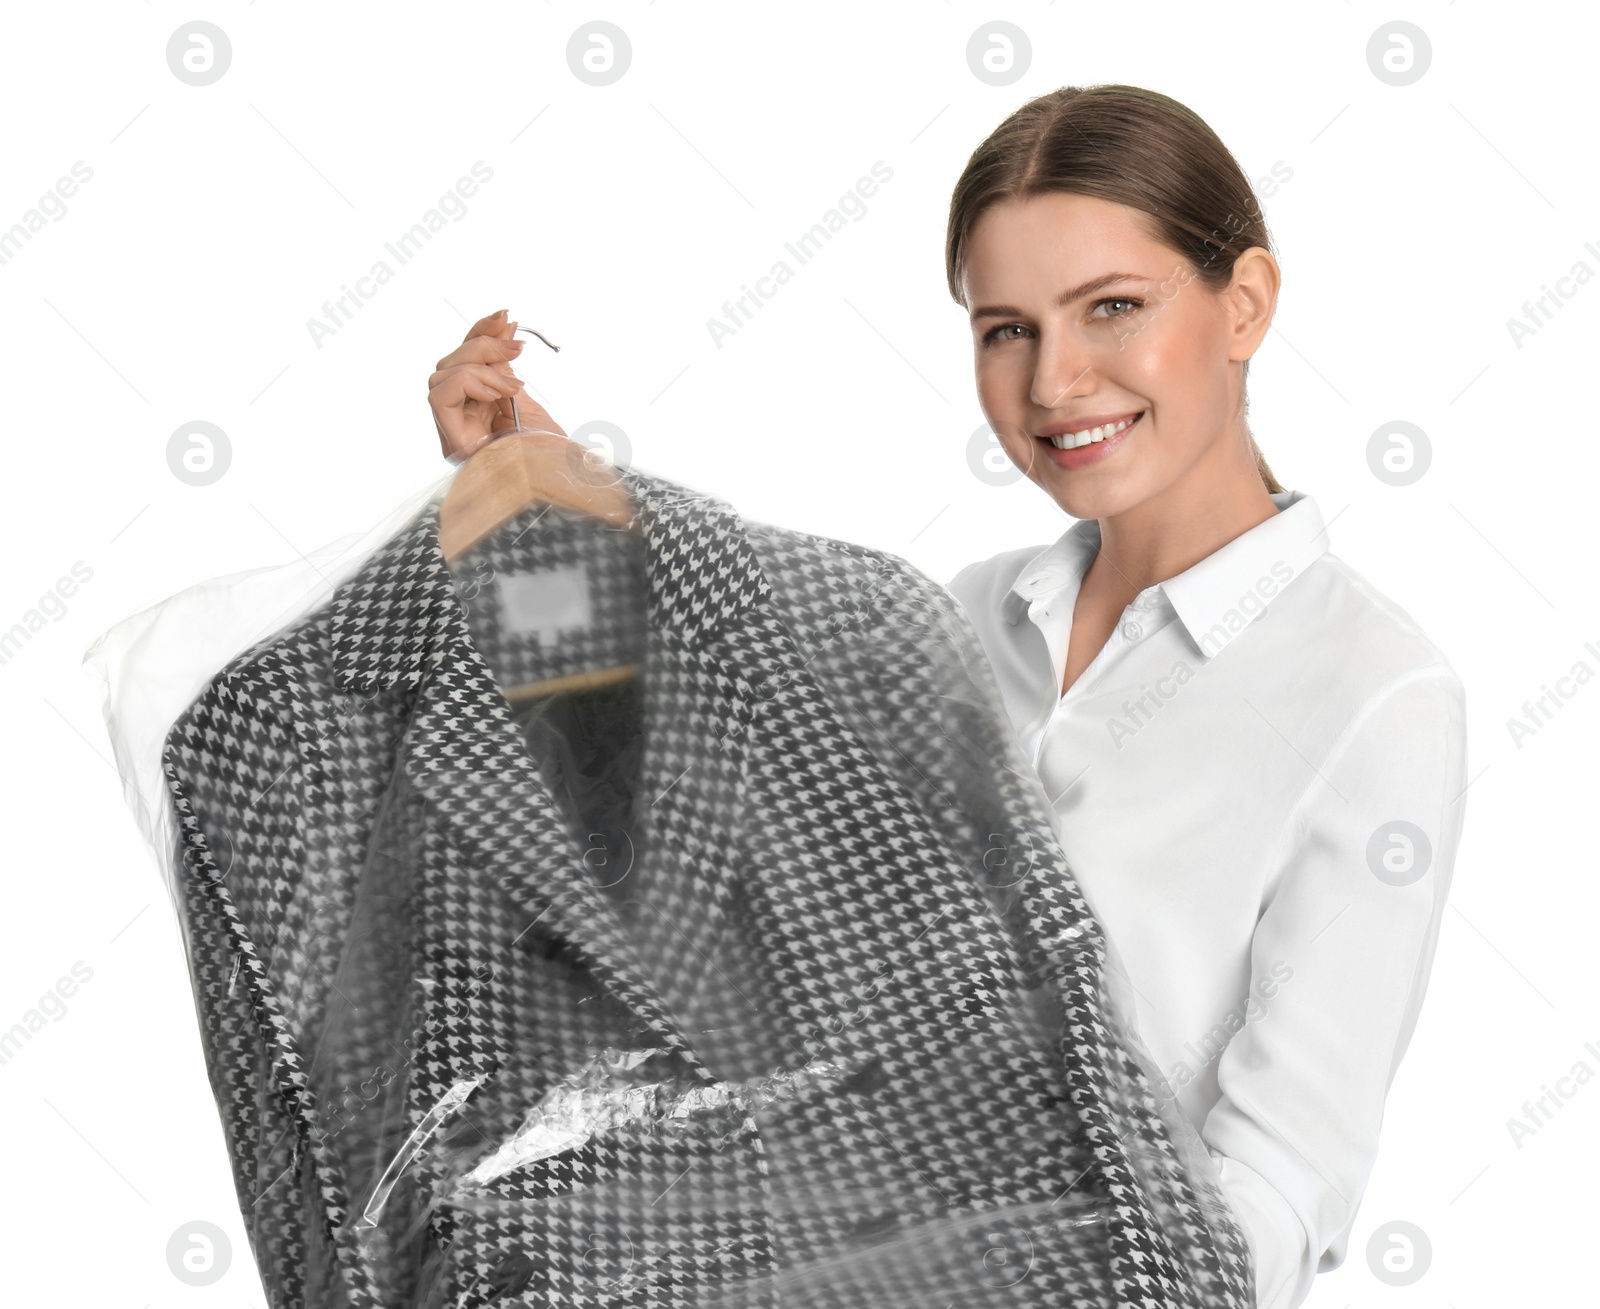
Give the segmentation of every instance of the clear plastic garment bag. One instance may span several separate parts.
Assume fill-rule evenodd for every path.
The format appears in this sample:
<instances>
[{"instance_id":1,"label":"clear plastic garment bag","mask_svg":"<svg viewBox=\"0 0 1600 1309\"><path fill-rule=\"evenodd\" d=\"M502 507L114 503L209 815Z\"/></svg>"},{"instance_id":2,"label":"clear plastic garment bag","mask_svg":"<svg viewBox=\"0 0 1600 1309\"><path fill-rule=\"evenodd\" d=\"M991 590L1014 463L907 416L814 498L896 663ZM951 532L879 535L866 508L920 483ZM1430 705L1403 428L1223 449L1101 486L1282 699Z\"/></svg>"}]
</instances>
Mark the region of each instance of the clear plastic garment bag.
<instances>
[{"instance_id":1,"label":"clear plastic garment bag","mask_svg":"<svg viewBox=\"0 0 1600 1309\"><path fill-rule=\"evenodd\" d=\"M1130 1023L1116 959L1077 887L1039 783L1011 736L983 653L953 596L893 554L742 519L726 502L632 468L620 471L638 514L629 531L555 506L532 507L449 563L440 549L440 504L453 474L306 563L202 583L120 623L90 648L128 797L164 876L189 958L198 1025L246 1230L273 1306L782 1306L786 1309L1139 1306L1253 1309L1250 1254L1202 1143L1169 1101Z\"/></svg>"}]
</instances>

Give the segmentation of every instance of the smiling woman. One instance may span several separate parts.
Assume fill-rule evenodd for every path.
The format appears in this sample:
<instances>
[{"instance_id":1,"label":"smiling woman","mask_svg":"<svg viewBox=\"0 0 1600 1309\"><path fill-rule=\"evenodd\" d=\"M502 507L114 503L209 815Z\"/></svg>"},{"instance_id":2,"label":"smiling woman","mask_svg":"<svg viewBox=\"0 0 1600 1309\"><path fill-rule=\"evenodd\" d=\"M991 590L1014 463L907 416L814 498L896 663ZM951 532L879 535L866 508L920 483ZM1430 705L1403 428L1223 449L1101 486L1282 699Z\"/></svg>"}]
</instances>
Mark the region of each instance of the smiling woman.
<instances>
[{"instance_id":1,"label":"smiling woman","mask_svg":"<svg viewBox=\"0 0 1600 1309\"><path fill-rule=\"evenodd\" d=\"M1281 275L1255 193L1232 154L1194 111L1152 90L1106 85L1061 88L1020 107L974 151L953 191L945 251L949 291L970 317L979 401L1005 453L1076 523L1054 543L1006 551L966 566L947 584L967 611L994 669L1013 728L1050 796L1065 853L1133 984L1138 1029L1207 1149L1251 1247L1261 1309L1290 1309L1308 1296L1315 1274L1340 1265L1375 1157L1386 1092L1418 1019L1462 825L1466 770L1463 686L1448 661L1403 610L1331 553L1316 501L1276 480L1247 425L1246 374L1275 310ZM1293 977L1256 1022L1239 1021L1241 1001L1282 975Z\"/></svg>"},{"instance_id":2,"label":"smiling woman","mask_svg":"<svg viewBox=\"0 0 1600 1309\"><path fill-rule=\"evenodd\" d=\"M1063 244L1065 233L1088 226L1131 258L1058 293L1049 305L1060 331L1069 313L1086 328L1082 344L1121 353L1130 339L1146 333L1151 317L1181 307L1201 314L1218 308L1179 293L1192 282L1219 297L1230 292L1251 297L1251 313L1238 325L1241 404L1248 360L1270 319L1279 279L1267 228L1253 189L1231 154L1197 115L1172 99L1139 88L1110 86L1082 91L1071 86L1041 97L1016 112L975 152L952 197L946 245L946 277L953 297L968 309L984 350L1034 338L1040 326L1012 303L971 303L974 278L986 291L1004 269L1025 280L1026 264L1012 257L1019 242L1033 242L1046 259L1073 258ZM1014 360L986 360L980 352L979 389L997 393ZM1239 429L1268 492L1283 491L1243 423ZM1001 412L996 430L1004 443L1013 434L1025 448L1028 429L1011 413ZM1067 398L1076 378L1039 378L1053 387L1042 404L1050 408ZM1171 360L1153 350L1136 363L1147 372ZM975 229L999 207L1009 212L1001 224L991 215L982 242Z\"/></svg>"}]
</instances>

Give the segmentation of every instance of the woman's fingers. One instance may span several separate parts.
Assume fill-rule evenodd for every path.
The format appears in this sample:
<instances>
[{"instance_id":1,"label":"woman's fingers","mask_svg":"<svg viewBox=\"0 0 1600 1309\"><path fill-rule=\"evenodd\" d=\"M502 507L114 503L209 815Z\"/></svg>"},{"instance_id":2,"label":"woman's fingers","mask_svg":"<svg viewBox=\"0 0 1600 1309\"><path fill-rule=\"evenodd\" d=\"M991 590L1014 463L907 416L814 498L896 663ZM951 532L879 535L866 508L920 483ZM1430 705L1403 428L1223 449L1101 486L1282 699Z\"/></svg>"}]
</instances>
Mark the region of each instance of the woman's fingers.
<instances>
[{"instance_id":1,"label":"woman's fingers","mask_svg":"<svg viewBox=\"0 0 1600 1309\"><path fill-rule=\"evenodd\" d=\"M520 394L525 388L525 383L513 374L500 371L490 364L464 363L436 370L429 378L430 403L442 398L446 403L459 404L464 396L480 400L501 398L514 392Z\"/></svg>"},{"instance_id":2,"label":"woman's fingers","mask_svg":"<svg viewBox=\"0 0 1600 1309\"><path fill-rule=\"evenodd\" d=\"M524 384L508 372L502 374L494 365L471 363L440 369L430 376L428 398L440 434L444 454L465 456L492 432L511 425L510 396L522 396Z\"/></svg>"},{"instance_id":3,"label":"woman's fingers","mask_svg":"<svg viewBox=\"0 0 1600 1309\"><path fill-rule=\"evenodd\" d=\"M462 345L437 362L436 368L441 370L455 365L473 363L510 363L521 355L525 342L491 335L479 334L468 338Z\"/></svg>"},{"instance_id":4,"label":"woman's fingers","mask_svg":"<svg viewBox=\"0 0 1600 1309\"><path fill-rule=\"evenodd\" d=\"M463 342L475 336L494 331L500 324L504 323L508 316L508 310L502 309L492 314L483 317L473 324L464 337Z\"/></svg>"},{"instance_id":5,"label":"woman's fingers","mask_svg":"<svg viewBox=\"0 0 1600 1309\"><path fill-rule=\"evenodd\" d=\"M523 427L565 434L542 406L527 396L524 385L511 369L527 344L514 338L517 324L504 309L479 319L468 331L461 345L437 362L436 370L429 376L429 400L445 457L460 462L498 433L512 429L514 420L511 398L516 396L516 413Z\"/></svg>"}]
</instances>

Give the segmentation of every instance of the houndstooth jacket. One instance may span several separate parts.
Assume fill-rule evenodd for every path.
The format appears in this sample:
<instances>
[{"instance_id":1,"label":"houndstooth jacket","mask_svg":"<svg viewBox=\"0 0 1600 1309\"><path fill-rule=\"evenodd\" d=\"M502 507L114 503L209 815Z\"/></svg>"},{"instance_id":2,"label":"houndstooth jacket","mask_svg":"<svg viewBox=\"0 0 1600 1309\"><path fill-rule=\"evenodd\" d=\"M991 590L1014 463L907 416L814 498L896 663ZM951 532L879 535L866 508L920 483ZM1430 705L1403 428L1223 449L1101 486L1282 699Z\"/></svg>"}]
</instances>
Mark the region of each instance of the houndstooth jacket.
<instances>
[{"instance_id":1,"label":"houndstooth jacket","mask_svg":"<svg viewBox=\"0 0 1600 1309\"><path fill-rule=\"evenodd\" d=\"M558 509L530 509L449 567L439 549L438 495L317 609L229 661L169 729L163 760L179 834L172 857L207 1066L255 1259L272 1306L745 1306L776 1309L1113 1306L1251 1309L1255 1294L1248 1248L1186 1123L1164 1102L1106 983L1106 945L1056 840L1041 787L1013 741L977 640L950 594L893 554L743 520L725 502L628 468L636 534ZM516 684L622 663L641 671L611 690L516 701Z\"/></svg>"}]
</instances>

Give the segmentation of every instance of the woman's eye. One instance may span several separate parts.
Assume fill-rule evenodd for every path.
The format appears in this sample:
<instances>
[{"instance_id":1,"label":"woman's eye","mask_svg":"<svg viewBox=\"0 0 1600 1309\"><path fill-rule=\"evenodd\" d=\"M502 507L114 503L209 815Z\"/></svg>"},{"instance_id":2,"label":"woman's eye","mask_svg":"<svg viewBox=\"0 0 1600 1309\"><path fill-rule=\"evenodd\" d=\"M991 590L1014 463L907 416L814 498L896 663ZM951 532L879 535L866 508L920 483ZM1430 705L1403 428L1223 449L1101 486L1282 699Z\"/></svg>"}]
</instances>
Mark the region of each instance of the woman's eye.
<instances>
[{"instance_id":1,"label":"woman's eye","mask_svg":"<svg viewBox=\"0 0 1600 1309\"><path fill-rule=\"evenodd\" d=\"M1120 297L1114 297L1098 301L1095 306L1097 310L1102 306L1119 304L1131 307L1126 312L1104 315L1108 317L1119 317L1126 316L1139 306L1140 302L1132 299Z\"/></svg>"},{"instance_id":2,"label":"woman's eye","mask_svg":"<svg viewBox=\"0 0 1600 1309\"><path fill-rule=\"evenodd\" d=\"M1026 330L1020 324L1010 323L997 326L989 330L984 336L983 340L985 345L991 345L1003 340L1009 341L1019 339L1015 337L1002 337L1001 334L1015 328L1020 331Z\"/></svg>"}]
</instances>

